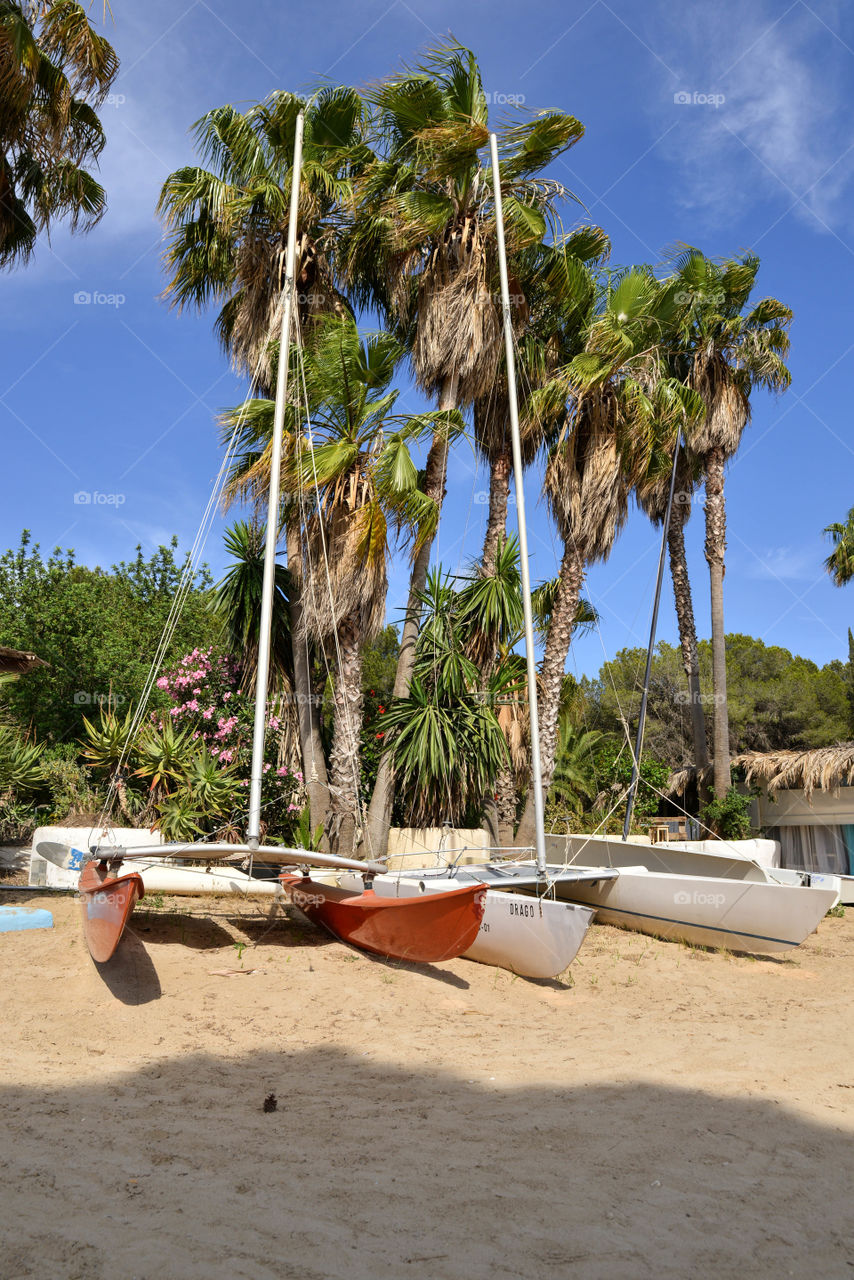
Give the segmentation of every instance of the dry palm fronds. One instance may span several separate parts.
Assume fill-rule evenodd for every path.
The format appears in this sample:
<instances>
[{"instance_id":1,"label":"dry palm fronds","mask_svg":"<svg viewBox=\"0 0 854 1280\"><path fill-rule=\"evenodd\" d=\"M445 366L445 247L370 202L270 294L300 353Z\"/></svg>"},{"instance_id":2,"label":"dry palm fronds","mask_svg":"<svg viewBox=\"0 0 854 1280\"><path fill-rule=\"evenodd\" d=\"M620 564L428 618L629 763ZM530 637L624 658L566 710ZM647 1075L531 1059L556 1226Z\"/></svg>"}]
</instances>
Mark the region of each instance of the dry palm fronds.
<instances>
[{"instance_id":1,"label":"dry palm fronds","mask_svg":"<svg viewBox=\"0 0 854 1280\"><path fill-rule=\"evenodd\" d=\"M695 782L700 789L711 784L713 777L713 764L698 768L691 766L674 771L668 779L665 789L666 795L671 796L684 795L687 790ZM738 763L734 759L733 764Z\"/></svg>"},{"instance_id":2,"label":"dry palm fronds","mask_svg":"<svg viewBox=\"0 0 854 1280\"><path fill-rule=\"evenodd\" d=\"M717 353L709 358L702 355L696 356L692 382L693 389L699 393L707 407L706 418L691 429L691 447L694 452L702 454L713 448L722 448L726 457L732 456L738 449L743 431L750 417L750 401L743 387L723 356Z\"/></svg>"},{"instance_id":3,"label":"dry palm fronds","mask_svg":"<svg viewBox=\"0 0 854 1280\"><path fill-rule=\"evenodd\" d=\"M619 444L614 427L614 408L610 394L600 392L585 398L572 423L553 450L546 469L545 488L556 523L564 541L573 543L586 562L606 557L612 547L616 533L626 521L628 506L627 488L620 456Z\"/></svg>"},{"instance_id":4,"label":"dry palm fronds","mask_svg":"<svg viewBox=\"0 0 854 1280\"><path fill-rule=\"evenodd\" d=\"M803 789L808 802L815 790L837 793L840 786L854 784L854 742L844 742L823 748L762 753L748 752L733 758L732 765L744 769L747 783L762 783L771 794L783 789Z\"/></svg>"},{"instance_id":5,"label":"dry palm fronds","mask_svg":"<svg viewBox=\"0 0 854 1280\"><path fill-rule=\"evenodd\" d=\"M501 318L493 296L489 256L477 218L466 217L452 227L431 255L420 276L418 287L418 318L413 349L413 362L419 384L428 392L433 392L452 368L459 375L459 396L462 403L487 394L495 381L501 348Z\"/></svg>"}]
</instances>

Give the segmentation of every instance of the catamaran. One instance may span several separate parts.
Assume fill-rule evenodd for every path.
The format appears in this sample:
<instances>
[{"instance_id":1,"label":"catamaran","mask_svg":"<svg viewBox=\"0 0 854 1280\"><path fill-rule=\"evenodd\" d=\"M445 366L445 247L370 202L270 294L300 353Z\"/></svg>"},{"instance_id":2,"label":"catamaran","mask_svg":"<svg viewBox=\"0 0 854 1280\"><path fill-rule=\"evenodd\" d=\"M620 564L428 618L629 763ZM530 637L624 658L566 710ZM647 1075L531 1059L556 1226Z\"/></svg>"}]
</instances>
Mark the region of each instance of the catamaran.
<instances>
[{"instance_id":1,"label":"catamaran","mask_svg":"<svg viewBox=\"0 0 854 1280\"><path fill-rule=\"evenodd\" d=\"M494 194L514 478L517 511L533 773L536 798L536 865L515 869L502 864L471 867L431 867L369 876L350 872L334 879L340 890L358 891L370 882L376 895L399 901L422 900L437 893L456 894L462 886L485 886L483 921L469 947L461 954L466 958L504 968L529 978L552 978L563 972L577 955L595 912L582 904L557 901L553 879L547 874L539 741L537 690L530 578L511 309L504 232L500 171L496 134L489 135ZM603 868L564 871L564 879L592 881L615 878L616 872Z\"/></svg>"},{"instance_id":2,"label":"catamaran","mask_svg":"<svg viewBox=\"0 0 854 1280\"><path fill-rule=\"evenodd\" d=\"M385 957L418 961L448 960L464 952L476 936L483 918L485 889L480 883L457 887L454 892L431 894L405 901L377 895L368 883L360 892L349 892L312 882L308 866L361 871L369 876L385 869L383 864L261 843L261 806L276 557L280 518L280 474L287 393L290 344L295 296L295 264L304 117L300 112L296 122L272 449L260 619L247 834L246 844L153 845L133 848L133 857L203 859L229 858L239 854L301 870L283 874L283 887L313 919L343 941ZM137 901L144 895L144 882L139 872L123 872L125 850L105 842L80 851L43 840L36 851L59 866L80 868L79 888L85 937L94 961L104 964L114 955Z\"/></svg>"}]
</instances>

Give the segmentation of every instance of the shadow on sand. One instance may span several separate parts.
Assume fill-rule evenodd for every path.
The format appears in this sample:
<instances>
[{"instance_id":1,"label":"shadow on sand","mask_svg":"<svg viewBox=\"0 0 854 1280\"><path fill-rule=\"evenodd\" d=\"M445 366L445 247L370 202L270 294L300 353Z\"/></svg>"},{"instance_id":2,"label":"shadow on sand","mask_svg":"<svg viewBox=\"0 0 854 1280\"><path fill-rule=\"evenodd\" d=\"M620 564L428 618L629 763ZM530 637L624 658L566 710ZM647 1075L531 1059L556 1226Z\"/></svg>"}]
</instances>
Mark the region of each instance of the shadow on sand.
<instances>
[{"instance_id":1,"label":"shadow on sand","mask_svg":"<svg viewBox=\"0 0 854 1280\"><path fill-rule=\"evenodd\" d=\"M130 1073L63 1088L0 1087L10 1138L4 1150L4 1275L189 1280L226 1276L239 1280L399 1280L493 1280L498 1277L598 1280L728 1280L850 1276L852 1149L849 1136L760 1099L742 1100L640 1083L510 1088L471 1081L428 1066L417 1072L383 1061L375 1027L364 1032L367 1056L326 1046L291 1052L182 1056ZM480 1064L467 1063L466 1075L490 1068L490 1041L485 1036ZM261 1102L273 1091L279 1109L265 1115Z\"/></svg>"}]
</instances>

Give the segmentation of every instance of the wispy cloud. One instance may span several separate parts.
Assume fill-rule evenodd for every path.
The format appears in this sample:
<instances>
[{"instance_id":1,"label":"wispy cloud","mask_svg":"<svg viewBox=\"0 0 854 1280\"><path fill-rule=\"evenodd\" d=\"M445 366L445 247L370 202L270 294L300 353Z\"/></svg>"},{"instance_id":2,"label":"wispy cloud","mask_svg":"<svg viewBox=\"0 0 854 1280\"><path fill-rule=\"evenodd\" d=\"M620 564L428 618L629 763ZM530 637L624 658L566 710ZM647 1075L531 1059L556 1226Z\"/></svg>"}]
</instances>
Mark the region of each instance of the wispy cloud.
<instances>
[{"instance_id":1,"label":"wispy cloud","mask_svg":"<svg viewBox=\"0 0 854 1280\"><path fill-rule=\"evenodd\" d=\"M851 224L851 188L854 181L854 150L846 115L838 106L854 81L854 53L838 33L837 14L827 5L813 8L799 0L789 4L746 6L726 0L705 13L697 11L695 25L680 34L679 80L661 116L679 112L680 127L667 139L668 151L683 173L677 196L686 207L704 207L712 221L731 220L750 206L766 200L778 207L780 218L790 212L809 221L817 231L836 232Z\"/></svg>"},{"instance_id":2,"label":"wispy cloud","mask_svg":"<svg viewBox=\"0 0 854 1280\"><path fill-rule=\"evenodd\" d=\"M787 546L780 546L761 550L756 550L747 567L747 576L757 579L783 581L808 581L820 576L822 559L813 548L794 548Z\"/></svg>"}]
</instances>

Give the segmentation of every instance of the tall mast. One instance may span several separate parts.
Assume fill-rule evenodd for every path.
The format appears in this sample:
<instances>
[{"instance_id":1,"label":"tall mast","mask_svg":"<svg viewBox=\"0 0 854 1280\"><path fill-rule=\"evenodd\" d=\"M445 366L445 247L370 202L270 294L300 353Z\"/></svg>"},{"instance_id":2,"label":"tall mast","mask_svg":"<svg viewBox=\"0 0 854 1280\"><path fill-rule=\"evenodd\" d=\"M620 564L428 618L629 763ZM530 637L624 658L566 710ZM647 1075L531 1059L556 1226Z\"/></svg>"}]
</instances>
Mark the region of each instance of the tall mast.
<instances>
[{"instance_id":1,"label":"tall mast","mask_svg":"<svg viewBox=\"0 0 854 1280\"><path fill-rule=\"evenodd\" d=\"M254 717L247 844L256 848L260 840L261 800L266 730L266 707L268 690L276 558L279 528L280 478L284 421L287 396L290 342L295 292L296 241L303 139L304 117L301 111L296 119L283 302L268 501Z\"/></svg>"},{"instance_id":2,"label":"tall mast","mask_svg":"<svg viewBox=\"0 0 854 1280\"><path fill-rule=\"evenodd\" d=\"M522 462L516 381L514 346L505 243L497 138L496 133L490 133L490 148L493 178L503 320L514 477L517 509L524 623L532 762L532 783L534 791L536 860L538 873L545 876L546 862L543 795L533 623Z\"/></svg>"},{"instance_id":3,"label":"tall mast","mask_svg":"<svg viewBox=\"0 0 854 1280\"><path fill-rule=\"evenodd\" d=\"M666 551L674 494L681 437L677 435L672 467L668 500L662 530L662 536L645 671L630 785L629 787L622 839L627 842L639 778L639 770L645 725L652 663L654 649Z\"/></svg>"}]
</instances>

